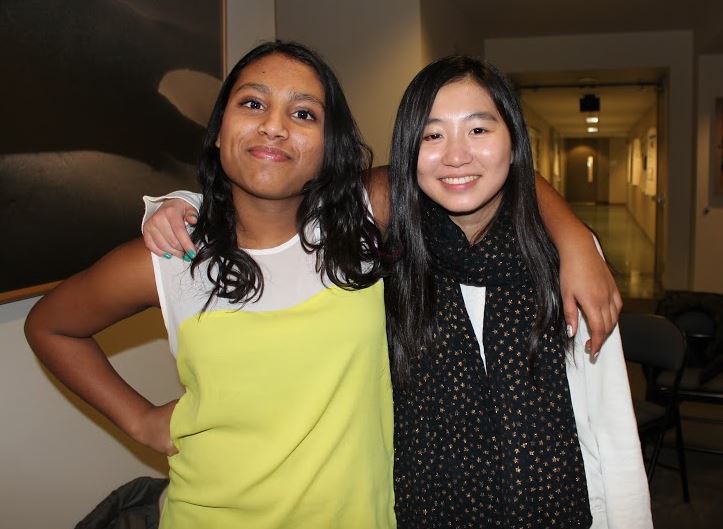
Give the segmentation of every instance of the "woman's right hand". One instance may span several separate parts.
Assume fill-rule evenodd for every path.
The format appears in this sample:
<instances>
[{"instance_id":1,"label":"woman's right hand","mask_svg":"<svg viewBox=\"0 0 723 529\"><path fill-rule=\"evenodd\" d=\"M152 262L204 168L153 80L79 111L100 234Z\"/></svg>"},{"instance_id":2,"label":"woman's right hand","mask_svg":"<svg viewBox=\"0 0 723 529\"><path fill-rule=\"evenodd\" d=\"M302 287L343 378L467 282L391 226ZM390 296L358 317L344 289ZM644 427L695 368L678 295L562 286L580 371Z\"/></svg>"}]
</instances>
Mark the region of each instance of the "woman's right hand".
<instances>
[{"instance_id":1,"label":"woman's right hand","mask_svg":"<svg viewBox=\"0 0 723 529\"><path fill-rule=\"evenodd\" d=\"M160 257L170 258L174 256L190 261L196 254L196 249L187 231L186 224L195 225L198 213L189 203L180 199L169 199L164 201L157 211L146 221L143 231L143 237L146 247L152 252Z\"/></svg>"},{"instance_id":2,"label":"woman's right hand","mask_svg":"<svg viewBox=\"0 0 723 529\"><path fill-rule=\"evenodd\" d=\"M151 406L141 418L132 437L139 442L155 450L168 456L175 455L178 451L173 443L171 438L170 427L171 416L178 401L174 400L160 406Z\"/></svg>"}]
</instances>

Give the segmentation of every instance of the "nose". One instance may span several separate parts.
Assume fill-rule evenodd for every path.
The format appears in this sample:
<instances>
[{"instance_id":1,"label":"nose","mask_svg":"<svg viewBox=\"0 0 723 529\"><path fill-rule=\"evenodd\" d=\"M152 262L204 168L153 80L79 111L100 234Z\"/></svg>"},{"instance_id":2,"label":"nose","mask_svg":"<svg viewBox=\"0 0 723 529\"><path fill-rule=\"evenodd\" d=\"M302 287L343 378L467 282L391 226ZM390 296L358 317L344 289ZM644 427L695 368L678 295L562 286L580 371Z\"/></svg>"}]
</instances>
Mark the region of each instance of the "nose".
<instances>
[{"instance_id":1,"label":"nose","mask_svg":"<svg viewBox=\"0 0 723 529\"><path fill-rule=\"evenodd\" d=\"M472 155L468 145L464 138L460 138L453 134L448 140L441 160L444 165L455 167L460 167L471 162L472 160Z\"/></svg>"},{"instance_id":2,"label":"nose","mask_svg":"<svg viewBox=\"0 0 723 529\"><path fill-rule=\"evenodd\" d=\"M288 138L288 130L285 118L285 116L282 111L269 110L263 117L259 124L258 129L259 133L266 136L270 139L284 139Z\"/></svg>"}]
</instances>

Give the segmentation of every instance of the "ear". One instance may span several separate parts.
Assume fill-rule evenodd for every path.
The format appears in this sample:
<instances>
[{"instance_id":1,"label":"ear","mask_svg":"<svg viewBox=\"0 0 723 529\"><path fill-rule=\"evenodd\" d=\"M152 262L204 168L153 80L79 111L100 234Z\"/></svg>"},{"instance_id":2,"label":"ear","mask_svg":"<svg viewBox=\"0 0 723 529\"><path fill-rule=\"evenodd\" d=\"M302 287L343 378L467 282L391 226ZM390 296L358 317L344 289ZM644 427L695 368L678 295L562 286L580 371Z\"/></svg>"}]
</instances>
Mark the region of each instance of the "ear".
<instances>
[{"instance_id":1,"label":"ear","mask_svg":"<svg viewBox=\"0 0 723 529\"><path fill-rule=\"evenodd\" d=\"M215 144L216 148L220 148L220 132L215 141Z\"/></svg>"}]
</instances>

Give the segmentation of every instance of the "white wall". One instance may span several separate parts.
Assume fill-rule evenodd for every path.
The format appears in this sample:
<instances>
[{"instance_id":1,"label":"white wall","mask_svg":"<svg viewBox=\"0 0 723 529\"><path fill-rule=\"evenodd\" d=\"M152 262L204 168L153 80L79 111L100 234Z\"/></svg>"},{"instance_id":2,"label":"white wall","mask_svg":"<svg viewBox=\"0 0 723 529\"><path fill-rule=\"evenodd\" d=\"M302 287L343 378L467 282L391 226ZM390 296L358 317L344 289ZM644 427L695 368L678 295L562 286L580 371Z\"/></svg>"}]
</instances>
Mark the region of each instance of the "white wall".
<instances>
[{"instance_id":1,"label":"white wall","mask_svg":"<svg viewBox=\"0 0 723 529\"><path fill-rule=\"evenodd\" d=\"M695 223L695 244L693 286L695 290L723 293L723 219L723 196L716 203L710 204L709 193L714 172L720 169L713 166L715 150L713 121L715 114L715 98L723 98L723 54L699 56L698 65L698 106L697 111L698 119L697 142L697 188L694 215Z\"/></svg>"},{"instance_id":2,"label":"white wall","mask_svg":"<svg viewBox=\"0 0 723 529\"><path fill-rule=\"evenodd\" d=\"M656 203L653 197L644 193L644 189L646 176L641 167L640 181L638 185L627 184L626 199L627 207L633 217L653 244L655 244L656 238ZM645 113L641 118L633 127L630 132L629 141L633 145L636 138L644 152L646 147L648 130L656 127L657 116L655 106Z\"/></svg>"},{"instance_id":3,"label":"white wall","mask_svg":"<svg viewBox=\"0 0 723 529\"><path fill-rule=\"evenodd\" d=\"M383 0L370 0L363 2L352 0L319 0L312 2L300 0L276 0L276 32L279 39L296 40L314 48L328 61L340 79L352 111L368 144L373 149L377 165L386 164L395 114L404 89L423 65L422 55L420 9L418 0L401 0L390 2Z\"/></svg>"},{"instance_id":4,"label":"white wall","mask_svg":"<svg viewBox=\"0 0 723 529\"><path fill-rule=\"evenodd\" d=\"M262 41L275 39L275 9L274 2L270 0L226 0L226 11L225 76L229 72L238 60L254 46Z\"/></svg>"},{"instance_id":5,"label":"white wall","mask_svg":"<svg viewBox=\"0 0 723 529\"><path fill-rule=\"evenodd\" d=\"M463 54L475 56L483 56L484 39L480 30L480 25L479 21L471 19L460 11L459 7L449 2L441 2L437 0L420 0L422 36L422 44L423 60L425 64L446 56L456 54Z\"/></svg>"},{"instance_id":6,"label":"white wall","mask_svg":"<svg viewBox=\"0 0 723 529\"><path fill-rule=\"evenodd\" d=\"M133 478L145 475L162 476L168 471L165 458L131 441L107 420L62 387L41 366L26 343L23 331L25 317L37 298L0 305L0 337L3 365L0 371L0 423L2 427L0 438L0 500L1 526L15 529L52 527L71 528L114 489ZM156 404L164 403L180 395L181 389L176 376L175 364L168 349L160 313L154 310L140 314L102 333L98 338L116 370L135 388Z\"/></svg>"},{"instance_id":7,"label":"white wall","mask_svg":"<svg viewBox=\"0 0 723 529\"><path fill-rule=\"evenodd\" d=\"M628 146L627 141L623 138L609 138L609 204L625 204L626 200L626 193L628 166Z\"/></svg>"},{"instance_id":8,"label":"white wall","mask_svg":"<svg viewBox=\"0 0 723 529\"><path fill-rule=\"evenodd\" d=\"M557 71L573 71L597 69L654 68L666 68L669 72L668 110L669 173L666 210L663 231L666 238L663 283L665 288L685 288L689 286L690 270L692 195L694 167L693 150L693 34L688 31L629 33L500 39L486 39L484 46L486 58L508 72Z\"/></svg>"},{"instance_id":9,"label":"white wall","mask_svg":"<svg viewBox=\"0 0 723 529\"><path fill-rule=\"evenodd\" d=\"M554 130L550 124L540 115L524 102L521 102L524 116L529 132L530 128L535 130L539 138L539 143L538 166L534 168L549 182L553 183L553 176L552 157L553 159L552 147ZM533 141L533 134L530 134L530 140Z\"/></svg>"}]
</instances>

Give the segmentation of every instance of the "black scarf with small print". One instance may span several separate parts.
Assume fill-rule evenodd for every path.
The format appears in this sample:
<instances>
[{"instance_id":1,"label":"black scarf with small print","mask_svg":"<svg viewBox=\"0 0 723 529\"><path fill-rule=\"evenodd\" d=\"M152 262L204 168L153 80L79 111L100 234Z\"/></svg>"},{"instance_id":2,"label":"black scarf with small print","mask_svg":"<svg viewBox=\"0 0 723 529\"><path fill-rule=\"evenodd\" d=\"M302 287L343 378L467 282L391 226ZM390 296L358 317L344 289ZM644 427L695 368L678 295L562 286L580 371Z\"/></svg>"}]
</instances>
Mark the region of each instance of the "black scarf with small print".
<instances>
[{"instance_id":1,"label":"black scarf with small print","mask_svg":"<svg viewBox=\"0 0 723 529\"><path fill-rule=\"evenodd\" d=\"M412 359L411 380L407 386L395 388L395 491L398 528L475 528L540 529L588 527L592 524L584 469L566 374L565 344L561 343L554 327L541 337L542 343L532 365L530 361L529 337L537 311L532 279L525 264L509 212L500 211L481 240L473 245L442 208L426 199L422 202L425 243L432 262L435 302L434 347ZM459 284L486 288L483 327L484 363Z\"/></svg>"}]
</instances>

